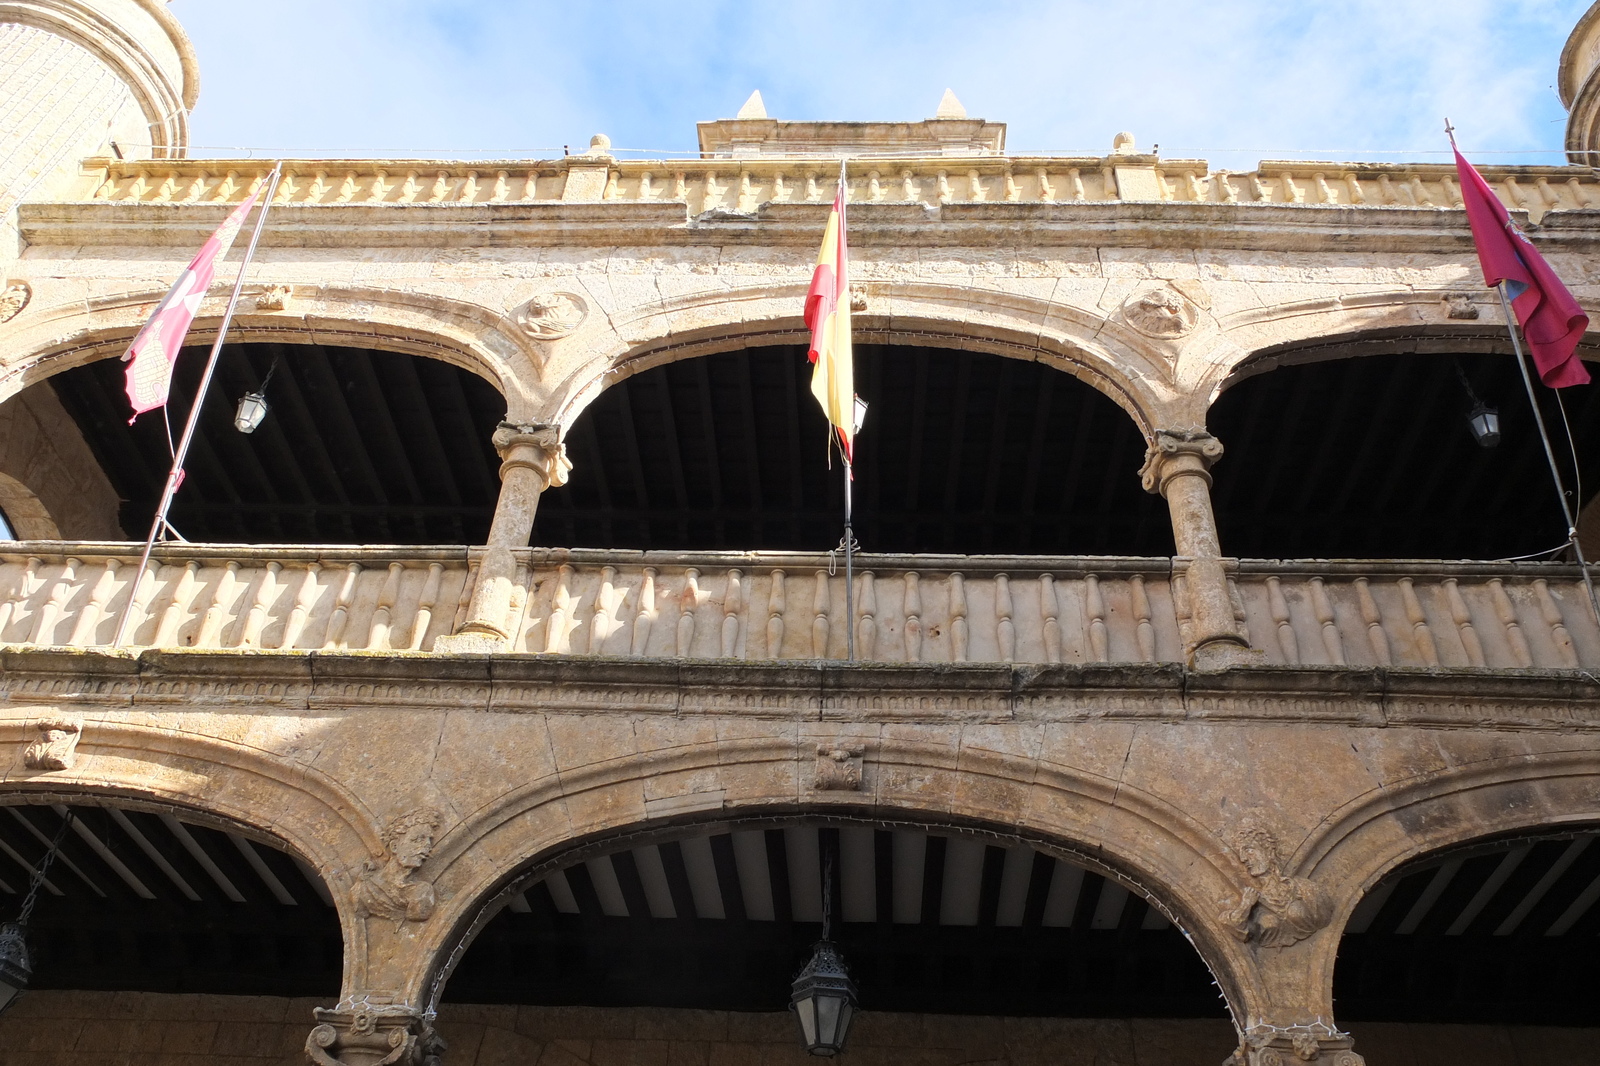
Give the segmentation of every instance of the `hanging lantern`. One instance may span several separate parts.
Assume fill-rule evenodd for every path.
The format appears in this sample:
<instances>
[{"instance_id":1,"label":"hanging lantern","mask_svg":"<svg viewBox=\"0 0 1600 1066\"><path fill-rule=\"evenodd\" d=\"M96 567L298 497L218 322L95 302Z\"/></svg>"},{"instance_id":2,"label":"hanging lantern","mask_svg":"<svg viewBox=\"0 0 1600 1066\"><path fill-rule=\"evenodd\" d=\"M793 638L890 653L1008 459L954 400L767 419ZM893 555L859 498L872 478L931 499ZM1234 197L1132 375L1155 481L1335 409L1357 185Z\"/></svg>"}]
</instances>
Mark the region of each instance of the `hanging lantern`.
<instances>
[{"instance_id":1,"label":"hanging lantern","mask_svg":"<svg viewBox=\"0 0 1600 1066\"><path fill-rule=\"evenodd\" d=\"M27 988L31 980L32 972L25 936L25 926L15 922L0 923L0 1013L4 1012Z\"/></svg>"},{"instance_id":2,"label":"hanging lantern","mask_svg":"<svg viewBox=\"0 0 1600 1066\"><path fill-rule=\"evenodd\" d=\"M815 945L813 956L794 982L791 1003L800 1026L803 1044L809 1054L822 1057L833 1057L843 1050L856 1007L856 991L843 961L832 943L824 939Z\"/></svg>"},{"instance_id":3,"label":"hanging lantern","mask_svg":"<svg viewBox=\"0 0 1600 1066\"><path fill-rule=\"evenodd\" d=\"M1480 446L1486 448L1496 447L1501 439L1499 415L1497 409L1488 406L1479 401L1469 414L1469 423L1475 439Z\"/></svg>"},{"instance_id":4,"label":"hanging lantern","mask_svg":"<svg viewBox=\"0 0 1600 1066\"><path fill-rule=\"evenodd\" d=\"M260 392L251 392L244 395L239 401L234 422L236 428L240 433L250 434L262 423L268 411L268 407L264 394Z\"/></svg>"}]
</instances>

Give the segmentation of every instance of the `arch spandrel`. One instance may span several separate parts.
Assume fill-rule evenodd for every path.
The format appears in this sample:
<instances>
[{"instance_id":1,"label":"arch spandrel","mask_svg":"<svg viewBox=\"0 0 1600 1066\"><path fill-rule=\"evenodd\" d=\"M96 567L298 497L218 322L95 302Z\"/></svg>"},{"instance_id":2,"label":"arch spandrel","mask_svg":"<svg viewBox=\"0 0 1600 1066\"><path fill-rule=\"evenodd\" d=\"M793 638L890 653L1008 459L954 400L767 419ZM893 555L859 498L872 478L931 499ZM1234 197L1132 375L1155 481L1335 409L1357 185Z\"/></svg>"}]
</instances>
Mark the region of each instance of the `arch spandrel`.
<instances>
[{"instance_id":1,"label":"arch spandrel","mask_svg":"<svg viewBox=\"0 0 1600 1066\"><path fill-rule=\"evenodd\" d=\"M1173 357L1159 344L1112 320L1087 300L1104 286L1096 281L1092 293L1074 293L1084 306L1062 301L1055 279L1043 279L1036 294L1018 293L1014 288L864 282L860 290L866 306L854 314L856 343L887 343L969 349L1045 363L1078 377L1118 403L1147 435L1186 407L1172 381ZM701 289L672 298L608 311L610 323L605 332L591 330L553 347L545 371L549 392L540 420L569 428L600 392L621 379L669 362L758 345L804 343L808 337L801 314L806 286L796 285Z\"/></svg>"},{"instance_id":2,"label":"arch spandrel","mask_svg":"<svg viewBox=\"0 0 1600 1066\"><path fill-rule=\"evenodd\" d=\"M437 359L469 371L488 381L505 397L511 421L534 419L540 392L536 346L508 318L490 307L415 291L400 291L371 287L318 287L306 293L294 289L280 312L257 306L263 285L248 285L227 336L230 344L257 342L367 347ZM150 288L71 303L58 299L35 312L31 305L26 323L6 335L8 357L0 371L0 402L44 379L89 362L121 356L167 290ZM220 289L204 301L186 340L189 345L211 344L226 308L228 294Z\"/></svg>"}]
</instances>

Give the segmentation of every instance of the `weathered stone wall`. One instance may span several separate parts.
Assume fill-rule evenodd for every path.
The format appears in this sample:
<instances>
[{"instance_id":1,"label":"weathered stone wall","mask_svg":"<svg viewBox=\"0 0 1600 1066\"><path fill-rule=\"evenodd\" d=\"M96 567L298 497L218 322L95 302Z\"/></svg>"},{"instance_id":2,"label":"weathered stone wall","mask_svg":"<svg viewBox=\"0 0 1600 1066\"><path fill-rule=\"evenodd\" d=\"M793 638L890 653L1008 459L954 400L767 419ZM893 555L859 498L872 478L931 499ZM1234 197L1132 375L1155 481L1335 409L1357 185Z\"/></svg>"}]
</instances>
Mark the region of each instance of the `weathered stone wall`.
<instances>
[{"instance_id":1,"label":"weathered stone wall","mask_svg":"<svg viewBox=\"0 0 1600 1066\"><path fill-rule=\"evenodd\" d=\"M42 991L29 994L0 1019L0 1066L302 1066L313 1001L283 998ZM449 1066L802 1066L810 1060L799 1051L790 1015L686 1010L484 1006L449 1004L440 1011L439 1030L449 1043ZM1032 1019L868 1013L862 1014L852 1034L848 1060L861 1066L955 1066L976 1062L1025 1066L1216 1066L1233 1048L1232 1028L1222 1021L1162 1020ZM1600 1031L1562 1028L1369 1023L1354 1030L1372 1066L1588 1066L1600 1057Z\"/></svg>"},{"instance_id":2,"label":"weathered stone wall","mask_svg":"<svg viewBox=\"0 0 1600 1066\"><path fill-rule=\"evenodd\" d=\"M125 535L119 523L119 499L76 425L48 386L29 390L0 405L0 505L20 539L78 537L122 539Z\"/></svg>"}]
</instances>

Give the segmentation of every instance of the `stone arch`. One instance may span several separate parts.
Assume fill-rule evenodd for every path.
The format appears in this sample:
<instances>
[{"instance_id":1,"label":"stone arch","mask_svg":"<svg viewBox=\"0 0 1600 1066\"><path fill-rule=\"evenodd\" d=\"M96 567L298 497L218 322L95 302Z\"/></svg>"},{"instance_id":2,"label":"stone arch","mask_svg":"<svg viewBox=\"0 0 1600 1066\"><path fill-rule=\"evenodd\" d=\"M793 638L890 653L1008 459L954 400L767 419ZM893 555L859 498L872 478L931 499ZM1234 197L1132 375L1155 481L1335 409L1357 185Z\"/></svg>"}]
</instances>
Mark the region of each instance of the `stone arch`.
<instances>
[{"instance_id":1,"label":"stone arch","mask_svg":"<svg viewBox=\"0 0 1600 1066\"><path fill-rule=\"evenodd\" d=\"M540 374L532 342L508 324L504 316L489 307L429 294L360 286L326 286L299 296L291 290L281 312L262 307L263 287L256 285L248 288L228 332L229 343L274 342L373 348L437 359L468 370L489 382L506 398L509 421L527 421L537 417ZM30 385L85 363L121 355L166 291L149 288L74 303L52 299L50 287L40 281L26 327L16 330L8 345L13 354L0 374L0 403ZM186 341L192 346L212 343L226 307L226 296L214 294L204 302Z\"/></svg>"},{"instance_id":2,"label":"stone arch","mask_svg":"<svg viewBox=\"0 0 1600 1066\"><path fill-rule=\"evenodd\" d=\"M629 756L554 772L471 813L443 834L425 872L436 886L441 906L418 939L404 999L421 1006L439 987L470 938L507 892L552 861L629 836L681 830L686 826L776 817L845 818L955 826L1043 844L1104 871L1153 900L1196 946L1240 1027L1255 1008L1258 960L1232 937L1218 913L1217 901L1237 896L1247 877L1223 844L1184 812L1153 794L1096 773L1040 765L1021 755L967 750L959 767L948 745L930 741L867 742L865 794L816 793L809 784L812 763L793 736L748 737Z\"/></svg>"},{"instance_id":3,"label":"stone arch","mask_svg":"<svg viewBox=\"0 0 1600 1066\"><path fill-rule=\"evenodd\" d=\"M1317 881L1335 902L1328 928L1305 958L1307 989L1331 1010L1334 970L1339 942L1360 900L1389 873L1414 859L1519 831L1590 825L1600 821L1600 753L1591 748L1554 748L1434 769L1365 793L1329 813L1296 849L1288 864L1289 872Z\"/></svg>"},{"instance_id":4,"label":"stone arch","mask_svg":"<svg viewBox=\"0 0 1600 1066\"><path fill-rule=\"evenodd\" d=\"M917 284L868 284L865 309L854 314L857 343L887 343L965 349L1044 363L1079 378L1113 400L1127 413L1147 439L1179 412L1172 360L1163 349L1126 326L1089 311L1052 300L964 287ZM570 428L584 408L606 387L633 374L670 362L758 345L804 343L808 336L800 313L806 285L722 290L662 301L613 315L610 336L592 339L579 357L568 357L566 348L551 356L549 403L541 420Z\"/></svg>"},{"instance_id":5,"label":"stone arch","mask_svg":"<svg viewBox=\"0 0 1600 1066\"><path fill-rule=\"evenodd\" d=\"M352 874L365 860L381 858L385 850L375 817L362 800L328 776L258 746L208 737L183 729L120 719L79 718L80 736L70 767L56 771L27 769L23 756L26 745L39 738L40 717L16 716L0 723L0 744L9 744L15 754L0 781L0 798L37 803L99 797L159 811L181 811L194 820L285 846L315 870L334 900L345 946L342 982L345 989L367 986L367 930L355 915L351 901Z\"/></svg>"},{"instance_id":6,"label":"stone arch","mask_svg":"<svg viewBox=\"0 0 1600 1066\"><path fill-rule=\"evenodd\" d=\"M60 538L60 530L47 509L37 495L19 480L0 471L0 509L17 539L22 540L52 540Z\"/></svg>"}]
</instances>

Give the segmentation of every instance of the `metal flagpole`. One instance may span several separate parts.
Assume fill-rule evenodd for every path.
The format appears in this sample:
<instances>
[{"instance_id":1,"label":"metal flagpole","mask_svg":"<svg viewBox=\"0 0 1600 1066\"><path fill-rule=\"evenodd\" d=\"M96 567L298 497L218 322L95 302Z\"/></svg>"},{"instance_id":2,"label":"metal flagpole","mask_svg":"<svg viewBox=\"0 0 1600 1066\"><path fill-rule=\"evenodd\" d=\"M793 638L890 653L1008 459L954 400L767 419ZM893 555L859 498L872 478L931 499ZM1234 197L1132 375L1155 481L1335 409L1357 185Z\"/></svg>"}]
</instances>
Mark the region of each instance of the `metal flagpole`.
<instances>
[{"instance_id":1,"label":"metal flagpole","mask_svg":"<svg viewBox=\"0 0 1600 1066\"><path fill-rule=\"evenodd\" d=\"M112 648L119 648L123 645L137 592L148 565L155 541L163 528L171 529L167 516L181 477L185 460L195 432L204 400L216 366L268 213L281 177L282 163L278 162L269 178L268 187L224 314L190 410L185 427L164 485L163 492L144 546L140 562L129 588L128 600L123 606Z\"/></svg>"},{"instance_id":2,"label":"metal flagpole","mask_svg":"<svg viewBox=\"0 0 1600 1066\"><path fill-rule=\"evenodd\" d=\"M1600 600L1581 548L1574 516L1557 462L1520 341L1512 307L1505 290L1505 284L1503 280L1496 288L1498 293L1518 364L1557 491L1566 523L1569 542L1578 561L1590 602L1598 624L1600 624Z\"/></svg>"},{"instance_id":3,"label":"metal flagpole","mask_svg":"<svg viewBox=\"0 0 1600 1066\"><path fill-rule=\"evenodd\" d=\"M853 558L852 497L853 467L850 455L844 454L844 542L846 569L847 661L855 662L855 622L853 604ZM839 181L840 223L839 243L846 243L846 214L848 195L846 160L841 158ZM848 264L846 257L841 257L839 282L845 304L845 312L849 312ZM854 419L854 396L851 397L851 408L846 417Z\"/></svg>"}]
</instances>

